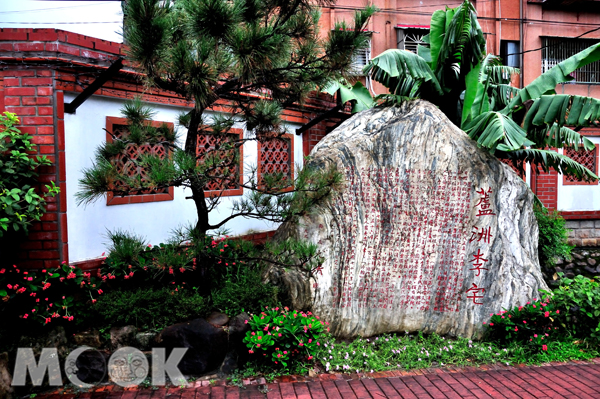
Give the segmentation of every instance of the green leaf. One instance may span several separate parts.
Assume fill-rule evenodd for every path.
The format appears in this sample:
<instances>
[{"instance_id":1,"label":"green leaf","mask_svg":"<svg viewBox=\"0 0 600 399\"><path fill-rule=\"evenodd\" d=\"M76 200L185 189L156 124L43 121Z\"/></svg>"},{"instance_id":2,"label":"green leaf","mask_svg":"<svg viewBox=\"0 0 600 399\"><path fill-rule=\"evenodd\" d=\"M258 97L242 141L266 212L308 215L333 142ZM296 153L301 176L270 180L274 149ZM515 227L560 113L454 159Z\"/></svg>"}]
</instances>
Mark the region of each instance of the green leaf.
<instances>
[{"instance_id":1,"label":"green leaf","mask_svg":"<svg viewBox=\"0 0 600 399\"><path fill-rule=\"evenodd\" d=\"M600 179L595 173L578 163L568 157L553 151L538 149L522 149L520 150L507 152L499 155L499 157L529 162L543 168L547 173L551 167L558 172L565 175L572 176L580 180L594 181ZM561 281L563 285L570 285L574 280L565 279Z\"/></svg>"},{"instance_id":2,"label":"green leaf","mask_svg":"<svg viewBox=\"0 0 600 399\"><path fill-rule=\"evenodd\" d=\"M479 145L489 149L492 154L497 148L502 151L507 151L516 150L534 143L527 139L526 132L509 117L499 112L491 111L478 116L466 127L465 131L471 138L476 139Z\"/></svg>"},{"instance_id":3,"label":"green leaf","mask_svg":"<svg viewBox=\"0 0 600 399\"><path fill-rule=\"evenodd\" d=\"M390 49L385 51L376 57L364 68L364 72L370 74L373 79L388 88L392 94L407 96L414 96L422 86L428 90L443 96L443 91L438 81L429 65L423 58L409 51L394 49Z\"/></svg>"},{"instance_id":4,"label":"green leaf","mask_svg":"<svg viewBox=\"0 0 600 399\"><path fill-rule=\"evenodd\" d=\"M525 101L538 98L546 94L553 92L558 84L567 82L574 79L569 75L578 69L596 61L600 60L600 42L572 56L561 62L537 78L532 82L519 91L519 94L510 103L506 108L504 112L509 112L522 105Z\"/></svg>"},{"instance_id":5,"label":"green leaf","mask_svg":"<svg viewBox=\"0 0 600 399\"><path fill-rule=\"evenodd\" d=\"M480 87L484 86L480 83L479 78L480 73L482 64L480 63L467 74L465 81L466 87L462 113L462 117L461 126L464 126L466 122L470 119L473 105L474 101L477 96L479 91L483 91L484 90Z\"/></svg>"},{"instance_id":6,"label":"green leaf","mask_svg":"<svg viewBox=\"0 0 600 399\"><path fill-rule=\"evenodd\" d=\"M434 70L437 68L437 64L440 51L443 44L446 28L446 12L442 10L438 10L433 13L431 18L430 27L430 31L429 35L431 60L430 65L431 69Z\"/></svg>"},{"instance_id":7,"label":"green leaf","mask_svg":"<svg viewBox=\"0 0 600 399\"><path fill-rule=\"evenodd\" d=\"M1 290L0 291L0 297L3 297L7 296L7 291L3 289Z\"/></svg>"}]
</instances>

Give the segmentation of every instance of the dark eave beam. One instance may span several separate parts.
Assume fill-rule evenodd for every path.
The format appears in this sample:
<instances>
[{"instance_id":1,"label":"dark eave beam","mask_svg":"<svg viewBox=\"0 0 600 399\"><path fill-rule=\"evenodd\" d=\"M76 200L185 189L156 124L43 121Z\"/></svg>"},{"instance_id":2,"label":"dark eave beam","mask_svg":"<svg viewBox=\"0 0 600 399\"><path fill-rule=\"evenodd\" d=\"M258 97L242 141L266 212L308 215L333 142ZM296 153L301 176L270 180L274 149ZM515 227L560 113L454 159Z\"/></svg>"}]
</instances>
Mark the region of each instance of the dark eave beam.
<instances>
[{"instance_id":1,"label":"dark eave beam","mask_svg":"<svg viewBox=\"0 0 600 399\"><path fill-rule=\"evenodd\" d=\"M114 75L123 67L123 59L124 58L120 57L112 63L109 68L105 70L87 87L73 100L69 103L64 103L64 113L75 113L76 109L88 99L92 95L99 89Z\"/></svg>"},{"instance_id":2,"label":"dark eave beam","mask_svg":"<svg viewBox=\"0 0 600 399\"><path fill-rule=\"evenodd\" d=\"M304 125L298 129L296 129L296 135L299 135L325 119L330 118L337 114L343 107L342 103L333 108L318 116Z\"/></svg>"}]
</instances>

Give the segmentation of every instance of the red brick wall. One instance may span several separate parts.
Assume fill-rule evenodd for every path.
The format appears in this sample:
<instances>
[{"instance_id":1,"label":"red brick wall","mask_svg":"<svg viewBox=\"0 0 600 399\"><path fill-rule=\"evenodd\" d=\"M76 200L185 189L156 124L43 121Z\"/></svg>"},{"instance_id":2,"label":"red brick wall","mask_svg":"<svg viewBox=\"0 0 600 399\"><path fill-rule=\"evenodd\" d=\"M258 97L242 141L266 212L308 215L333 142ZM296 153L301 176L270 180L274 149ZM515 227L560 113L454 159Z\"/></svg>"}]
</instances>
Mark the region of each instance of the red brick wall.
<instances>
[{"instance_id":1,"label":"red brick wall","mask_svg":"<svg viewBox=\"0 0 600 399\"><path fill-rule=\"evenodd\" d=\"M37 146L35 155L45 155L54 165L40 168L40 175L39 180L42 187L52 181L58 182L57 175L58 169L56 165L57 159L55 136L55 127L56 101L54 93L54 71L46 69L23 69L10 67L1 72L4 84L4 101L6 111L14 113L20 118L20 130L33 136L33 141ZM49 198L46 212L41 221L33 224L27 241L20 243L16 256L21 267L39 268L52 266L56 266L63 258L59 242L60 235L59 206L64 202L64 191L59 198Z\"/></svg>"},{"instance_id":2,"label":"red brick wall","mask_svg":"<svg viewBox=\"0 0 600 399\"><path fill-rule=\"evenodd\" d=\"M557 209L557 200L558 178L558 173L552 169L547 173L540 169L539 174L532 166L531 183L531 187L533 191L538 197L540 200L548 209L553 210Z\"/></svg>"}]
</instances>

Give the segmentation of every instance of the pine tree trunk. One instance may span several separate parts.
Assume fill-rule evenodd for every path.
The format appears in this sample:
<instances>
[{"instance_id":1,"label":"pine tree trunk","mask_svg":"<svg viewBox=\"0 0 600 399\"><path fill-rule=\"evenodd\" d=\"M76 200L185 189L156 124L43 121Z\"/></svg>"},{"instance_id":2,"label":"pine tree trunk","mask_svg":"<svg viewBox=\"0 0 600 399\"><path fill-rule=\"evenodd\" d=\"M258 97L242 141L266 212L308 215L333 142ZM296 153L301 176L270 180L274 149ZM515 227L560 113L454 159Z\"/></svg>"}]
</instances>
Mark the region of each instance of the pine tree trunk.
<instances>
[{"instance_id":1,"label":"pine tree trunk","mask_svg":"<svg viewBox=\"0 0 600 399\"><path fill-rule=\"evenodd\" d=\"M196 207L197 215L197 222L195 228L194 236L199 237L205 237L210 227L209 222L209 213L206 202L204 188L199 179L192 178L191 183L192 199ZM187 154L197 157L197 145L198 131L200 124L203 110L195 109L191 111L191 117L184 149ZM198 293L203 296L210 294L210 284L209 273L210 261L202 251L198 251L196 258L196 266L201 278L199 282Z\"/></svg>"}]
</instances>

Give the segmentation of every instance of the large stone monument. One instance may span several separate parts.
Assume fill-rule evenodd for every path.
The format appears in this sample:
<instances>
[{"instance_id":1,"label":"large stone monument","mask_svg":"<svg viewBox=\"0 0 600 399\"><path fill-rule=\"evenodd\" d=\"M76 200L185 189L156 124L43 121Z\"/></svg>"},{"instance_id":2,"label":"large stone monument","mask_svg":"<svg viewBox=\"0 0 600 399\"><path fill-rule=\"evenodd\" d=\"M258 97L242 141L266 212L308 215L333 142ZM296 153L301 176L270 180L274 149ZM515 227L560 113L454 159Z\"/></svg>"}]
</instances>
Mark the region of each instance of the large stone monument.
<instances>
[{"instance_id":1,"label":"large stone monument","mask_svg":"<svg viewBox=\"0 0 600 399\"><path fill-rule=\"evenodd\" d=\"M424 101L413 101L401 106L368 110L354 116L324 138L311 153L311 164L324 167L334 162L345 177L343 187L313 212L296 222L282 225L277 234L278 240L292 236L316 243L325 262L312 278L297 270L272 269L270 276L273 280L287 286L296 308L307 307L330 323L332 333L340 337L364 336L397 331L420 331L471 337L479 337L490 314L539 298L539 289L548 289L541 274L537 256L538 227L532 210L533 194L524 181L510 168L485 151L454 125L433 105Z\"/></svg>"}]
</instances>

